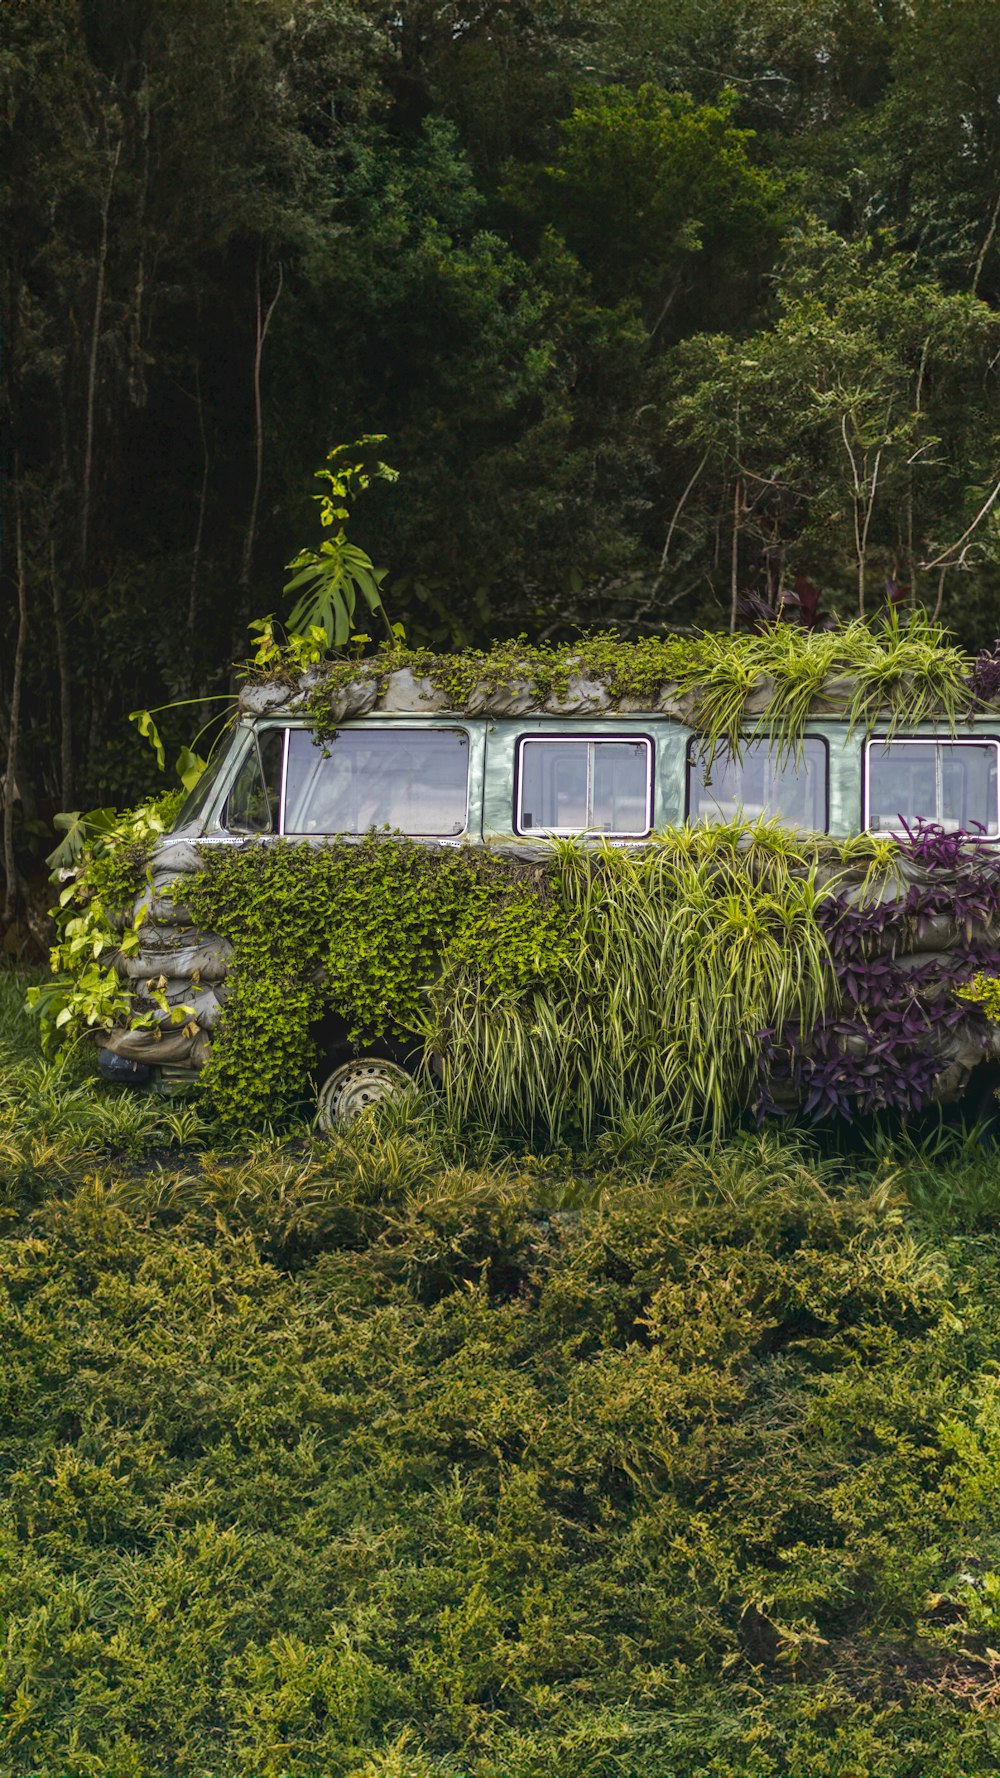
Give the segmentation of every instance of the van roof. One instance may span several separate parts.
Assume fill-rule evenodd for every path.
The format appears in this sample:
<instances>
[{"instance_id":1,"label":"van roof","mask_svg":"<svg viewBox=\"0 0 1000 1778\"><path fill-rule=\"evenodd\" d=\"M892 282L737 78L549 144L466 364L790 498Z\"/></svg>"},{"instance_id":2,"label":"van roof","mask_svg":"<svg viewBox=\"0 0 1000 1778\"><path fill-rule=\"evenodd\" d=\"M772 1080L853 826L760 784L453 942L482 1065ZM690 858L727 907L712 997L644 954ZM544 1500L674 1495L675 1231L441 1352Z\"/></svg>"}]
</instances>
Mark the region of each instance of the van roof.
<instances>
[{"instance_id":1,"label":"van roof","mask_svg":"<svg viewBox=\"0 0 1000 1778\"><path fill-rule=\"evenodd\" d=\"M811 632L779 624L758 634L701 632L625 641L614 634L591 635L568 645L536 647L520 639L447 655L393 645L361 660L339 659L309 668L248 677L238 701L246 714L297 713L324 727L371 714L454 714L516 717L533 713L594 717L647 713L677 718L719 739L750 720L790 735L811 717L837 716L865 728L945 720L948 724L1000 706L1000 650L973 658L918 611L906 622L895 617L872 628L858 620L831 632Z\"/></svg>"}]
</instances>

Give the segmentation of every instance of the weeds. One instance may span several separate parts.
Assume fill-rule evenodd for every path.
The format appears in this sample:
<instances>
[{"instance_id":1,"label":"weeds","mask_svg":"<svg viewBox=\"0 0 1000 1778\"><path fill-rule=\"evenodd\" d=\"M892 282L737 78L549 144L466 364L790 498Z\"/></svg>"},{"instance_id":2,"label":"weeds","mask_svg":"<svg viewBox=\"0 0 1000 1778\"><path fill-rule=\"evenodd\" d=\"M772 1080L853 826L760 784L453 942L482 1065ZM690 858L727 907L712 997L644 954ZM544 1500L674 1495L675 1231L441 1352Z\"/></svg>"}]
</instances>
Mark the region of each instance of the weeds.
<instances>
[{"instance_id":1,"label":"weeds","mask_svg":"<svg viewBox=\"0 0 1000 1778\"><path fill-rule=\"evenodd\" d=\"M876 1135L871 1142L872 1152L892 1161L915 1218L938 1238L946 1238L957 1232L1000 1231L1000 1164L992 1132L981 1125L954 1127L941 1122L938 1128L920 1138L903 1129L891 1142Z\"/></svg>"}]
</instances>

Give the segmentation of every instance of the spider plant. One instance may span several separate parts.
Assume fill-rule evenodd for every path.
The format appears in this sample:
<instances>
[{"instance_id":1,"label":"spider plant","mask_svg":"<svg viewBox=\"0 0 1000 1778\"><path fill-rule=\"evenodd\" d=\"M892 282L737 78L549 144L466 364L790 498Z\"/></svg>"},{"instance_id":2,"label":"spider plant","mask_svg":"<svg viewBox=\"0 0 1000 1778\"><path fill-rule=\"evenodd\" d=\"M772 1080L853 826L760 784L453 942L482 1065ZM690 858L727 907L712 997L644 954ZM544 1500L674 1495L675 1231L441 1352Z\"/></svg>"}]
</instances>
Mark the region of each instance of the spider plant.
<instances>
[{"instance_id":1,"label":"spider plant","mask_svg":"<svg viewBox=\"0 0 1000 1778\"><path fill-rule=\"evenodd\" d=\"M941 719L952 729L973 703L968 659L940 626L918 611L902 625L895 611L876 629L859 619L833 632L807 632L777 623L755 634L704 633L693 641L677 667L677 687L694 697L696 718L709 757L724 751L738 756L743 740L767 736L781 760L798 754L809 713L833 680L841 676L851 684L846 710L851 731L883 723L888 734L924 720Z\"/></svg>"},{"instance_id":2,"label":"spider plant","mask_svg":"<svg viewBox=\"0 0 1000 1778\"><path fill-rule=\"evenodd\" d=\"M559 890L573 916L577 945L558 989L496 999L483 984L460 970L445 969L432 994L432 1042L445 1059L446 1090L453 1109L559 1134L575 1124L587 1139L599 1119L652 1113L672 1125L720 1131L746 1093L754 1069L753 1038L759 1029L810 1028L829 1002L836 980L818 909L834 888L820 882L817 865L772 821L753 825L667 831L639 851L561 846L553 852Z\"/></svg>"}]
</instances>

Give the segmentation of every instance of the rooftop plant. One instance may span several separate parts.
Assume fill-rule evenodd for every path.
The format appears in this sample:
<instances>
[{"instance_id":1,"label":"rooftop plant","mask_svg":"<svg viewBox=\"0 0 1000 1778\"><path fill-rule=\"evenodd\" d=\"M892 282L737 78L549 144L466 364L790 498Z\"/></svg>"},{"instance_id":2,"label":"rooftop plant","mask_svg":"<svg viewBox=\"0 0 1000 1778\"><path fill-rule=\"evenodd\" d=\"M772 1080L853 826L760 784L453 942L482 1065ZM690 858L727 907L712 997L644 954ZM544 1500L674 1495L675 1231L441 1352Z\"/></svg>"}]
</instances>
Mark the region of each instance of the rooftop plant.
<instances>
[{"instance_id":1,"label":"rooftop plant","mask_svg":"<svg viewBox=\"0 0 1000 1778\"><path fill-rule=\"evenodd\" d=\"M393 672L406 669L444 695L455 710L495 694L528 687L538 703L569 701L582 686L599 685L612 708L626 701L654 706L671 695L685 699L692 724L703 733L707 748L739 750L741 736L768 734L783 756L794 751L816 706L842 710L852 730L883 726L888 734L929 719L952 728L982 700L989 679L937 624L918 611L905 622L893 610L877 626L856 621L833 631L811 631L776 622L755 633L704 632L627 642L614 634L594 634L564 645L533 646L520 638L483 650L444 656L394 643L365 660L343 659L317 667L308 707L318 729L334 727L330 693L372 679L383 693Z\"/></svg>"}]
</instances>

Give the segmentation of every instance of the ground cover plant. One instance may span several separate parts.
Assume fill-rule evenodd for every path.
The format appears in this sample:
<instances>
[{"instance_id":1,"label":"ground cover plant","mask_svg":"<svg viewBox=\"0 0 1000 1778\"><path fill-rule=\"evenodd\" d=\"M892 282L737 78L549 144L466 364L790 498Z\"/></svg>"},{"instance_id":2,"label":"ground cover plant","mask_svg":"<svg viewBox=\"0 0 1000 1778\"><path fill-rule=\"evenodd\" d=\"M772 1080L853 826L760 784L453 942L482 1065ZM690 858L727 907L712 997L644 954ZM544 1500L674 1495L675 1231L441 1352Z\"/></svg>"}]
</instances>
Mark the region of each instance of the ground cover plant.
<instances>
[{"instance_id":1,"label":"ground cover plant","mask_svg":"<svg viewBox=\"0 0 1000 1778\"><path fill-rule=\"evenodd\" d=\"M4 1147L0 1148L0 1491L2 1670L0 1769L17 1778L247 1778L664 1778L920 1778L983 1775L997 1764L1000 1437L996 1409L1000 1174L979 1143L951 1136L822 1153L803 1135L747 1133L713 1150L674 1139L653 1119L624 1119L590 1148L531 1153L455 1127L417 1103L321 1145L300 1129L235 1148L202 1115L150 1098L123 1138L116 1094L41 1063L16 1012L24 984L2 978Z\"/></svg>"}]
</instances>

